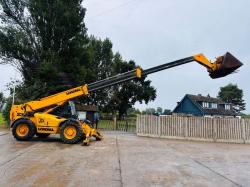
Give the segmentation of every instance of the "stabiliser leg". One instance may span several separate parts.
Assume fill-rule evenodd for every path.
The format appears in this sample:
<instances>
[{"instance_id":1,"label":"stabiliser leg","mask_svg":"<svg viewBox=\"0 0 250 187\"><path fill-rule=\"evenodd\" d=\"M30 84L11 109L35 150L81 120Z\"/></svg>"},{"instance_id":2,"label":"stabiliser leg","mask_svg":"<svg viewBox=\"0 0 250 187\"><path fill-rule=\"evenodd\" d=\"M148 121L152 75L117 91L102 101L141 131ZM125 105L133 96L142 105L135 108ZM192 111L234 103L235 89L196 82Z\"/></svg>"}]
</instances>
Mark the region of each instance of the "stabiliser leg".
<instances>
[{"instance_id":1,"label":"stabiliser leg","mask_svg":"<svg viewBox=\"0 0 250 187\"><path fill-rule=\"evenodd\" d=\"M91 131L92 136L96 138L96 141L100 141L104 138L103 137L96 129L92 129L92 133Z\"/></svg>"},{"instance_id":2,"label":"stabiliser leg","mask_svg":"<svg viewBox=\"0 0 250 187\"><path fill-rule=\"evenodd\" d=\"M82 126L83 133L85 134L85 138L83 139L82 146L88 146L90 142L90 137L92 136L96 138L96 141L99 141L103 139L103 136L95 129L90 127L87 123L83 123Z\"/></svg>"}]
</instances>

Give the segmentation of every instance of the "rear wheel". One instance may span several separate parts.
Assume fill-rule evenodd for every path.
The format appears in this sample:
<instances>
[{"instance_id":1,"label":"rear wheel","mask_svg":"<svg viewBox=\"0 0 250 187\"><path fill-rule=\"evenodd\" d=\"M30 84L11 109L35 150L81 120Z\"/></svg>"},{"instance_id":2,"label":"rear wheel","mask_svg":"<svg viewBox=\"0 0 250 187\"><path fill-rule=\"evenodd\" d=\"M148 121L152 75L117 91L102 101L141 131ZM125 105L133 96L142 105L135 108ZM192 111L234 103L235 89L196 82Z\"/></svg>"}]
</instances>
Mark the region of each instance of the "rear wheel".
<instances>
[{"instance_id":1,"label":"rear wheel","mask_svg":"<svg viewBox=\"0 0 250 187\"><path fill-rule=\"evenodd\" d=\"M32 121L31 121L27 119L21 119L14 123L12 130L12 133L15 138L20 141L24 141L29 140L35 135L35 126Z\"/></svg>"},{"instance_id":2,"label":"rear wheel","mask_svg":"<svg viewBox=\"0 0 250 187\"><path fill-rule=\"evenodd\" d=\"M47 133L36 133L36 137L37 136L40 138L46 138L51 134Z\"/></svg>"},{"instance_id":3,"label":"rear wheel","mask_svg":"<svg viewBox=\"0 0 250 187\"><path fill-rule=\"evenodd\" d=\"M68 121L66 122L61 126L60 131L60 137L63 142L67 144L74 144L78 142L82 139L83 135L82 129L81 129L80 125L76 123L71 121Z\"/></svg>"}]
</instances>

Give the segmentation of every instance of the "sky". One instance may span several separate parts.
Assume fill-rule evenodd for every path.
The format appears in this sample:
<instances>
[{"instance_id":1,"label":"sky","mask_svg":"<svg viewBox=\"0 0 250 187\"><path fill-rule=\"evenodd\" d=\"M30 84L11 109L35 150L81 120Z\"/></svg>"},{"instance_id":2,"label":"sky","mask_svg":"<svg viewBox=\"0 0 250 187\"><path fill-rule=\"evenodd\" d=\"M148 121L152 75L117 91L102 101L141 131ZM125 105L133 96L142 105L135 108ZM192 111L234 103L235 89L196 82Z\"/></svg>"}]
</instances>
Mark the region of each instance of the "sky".
<instances>
[{"instance_id":1,"label":"sky","mask_svg":"<svg viewBox=\"0 0 250 187\"><path fill-rule=\"evenodd\" d=\"M250 15L249 9L250 5L250 1L244 0L191 0L187 1L183 0L110 0L106 1L100 0L84 0L83 5L87 10L85 21L89 33L103 39L108 38L112 41L114 50L119 52L125 60L133 60L144 69L194 55L202 52L206 57L212 60L221 55L224 55L227 51L231 53L244 63L239 72L220 79L213 80L208 75L204 67L195 62L156 73L148 76L147 79L152 80L152 84L157 90L157 98L152 102L147 105L143 104L136 104L136 108L143 109L150 107L160 107L173 110L177 102L181 100L185 94L196 94L208 95L216 97L220 88L230 83L237 84L244 92L244 98L247 104L247 108L246 112L250 114ZM16 76L14 69L8 66L0 66L0 91L4 91L6 83Z\"/></svg>"}]
</instances>

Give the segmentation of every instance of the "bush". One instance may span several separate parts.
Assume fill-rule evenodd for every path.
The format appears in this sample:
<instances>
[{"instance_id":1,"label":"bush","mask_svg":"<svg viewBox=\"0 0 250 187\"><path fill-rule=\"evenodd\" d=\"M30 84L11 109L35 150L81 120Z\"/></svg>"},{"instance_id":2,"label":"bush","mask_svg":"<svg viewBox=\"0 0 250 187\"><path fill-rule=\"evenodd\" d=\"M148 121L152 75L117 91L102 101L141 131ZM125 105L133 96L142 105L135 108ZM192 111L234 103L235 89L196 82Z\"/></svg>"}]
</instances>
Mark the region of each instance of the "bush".
<instances>
[{"instance_id":1,"label":"bush","mask_svg":"<svg viewBox=\"0 0 250 187\"><path fill-rule=\"evenodd\" d=\"M6 124L3 118L2 113L0 113L0 126L5 125L6 125Z\"/></svg>"},{"instance_id":2,"label":"bush","mask_svg":"<svg viewBox=\"0 0 250 187\"><path fill-rule=\"evenodd\" d=\"M4 108L2 113L3 117L7 123L8 128L10 123L9 115L10 117L10 112L12 104L12 98L11 97L6 99L6 104L5 108Z\"/></svg>"},{"instance_id":3,"label":"bush","mask_svg":"<svg viewBox=\"0 0 250 187\"><path fill-rule=\"evenodd\" d=\"M243 114L242 117L242 118L246 119L250 119L250 114L246 115L247 114Z\"/></svg>"}]
</instances>

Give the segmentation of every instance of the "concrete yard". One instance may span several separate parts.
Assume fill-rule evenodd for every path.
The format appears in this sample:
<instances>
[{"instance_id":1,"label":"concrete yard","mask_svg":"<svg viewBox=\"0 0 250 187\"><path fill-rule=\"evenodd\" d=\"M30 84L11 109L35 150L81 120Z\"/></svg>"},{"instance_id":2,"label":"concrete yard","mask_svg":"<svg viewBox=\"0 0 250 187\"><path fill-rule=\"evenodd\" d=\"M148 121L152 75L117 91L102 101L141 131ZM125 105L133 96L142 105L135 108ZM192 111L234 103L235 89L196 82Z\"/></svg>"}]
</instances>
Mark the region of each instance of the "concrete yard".
<instances>
[{"instance_id":1,"label":"concrete yard","mask_svg":"<svg viewBox=\"0 0 250 187\"><path fill-rule=\"evenodd\" d=\"M100 142L92 142L90 147L83 147L79 144L75 145L63 145L57 137L51 137L47 140L35 139L29 142L17 142L8 131L0 130L0 186L64 186L111 187L164 186L217 186L221 187L226 186L250 186L250 145L238 144L209 143L199 142L190 142L137 137L136 135L117 132L104 132L105 139Z\"/></svg>"}]
</instances>

